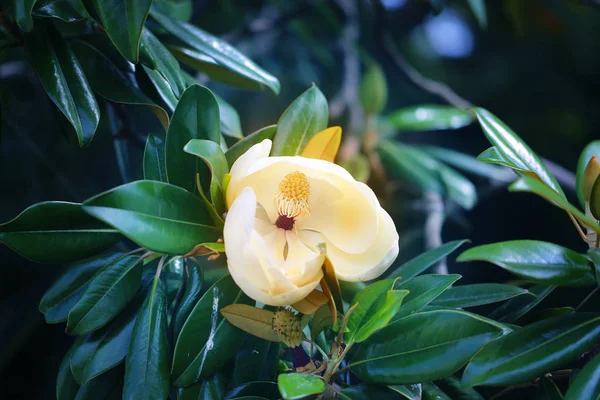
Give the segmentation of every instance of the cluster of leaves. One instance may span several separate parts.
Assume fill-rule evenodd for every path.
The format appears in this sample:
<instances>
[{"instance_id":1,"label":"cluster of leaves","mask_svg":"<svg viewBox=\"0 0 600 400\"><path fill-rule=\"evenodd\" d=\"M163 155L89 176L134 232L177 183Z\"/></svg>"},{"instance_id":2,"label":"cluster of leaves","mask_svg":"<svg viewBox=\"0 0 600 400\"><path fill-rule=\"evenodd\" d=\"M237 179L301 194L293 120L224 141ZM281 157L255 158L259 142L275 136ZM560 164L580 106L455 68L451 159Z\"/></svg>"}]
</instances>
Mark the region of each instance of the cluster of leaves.
<instances>
[{"instance_id":1,"label":"cluster of leaves","mask_svg":"<svg viewBox=\"0 0 600 400\"><path fill-rule=\"evenodd\" d=\"M500 391L479 386L533 385L546 398L564 397L553 381L566 373L572 380L565 399L593 399L599 396L600 355L590 359L600 332L600 315L581 311L587 299L578 306L535 310L559 286L589 287L594 294L600 282L600 254L598 250L600 178L587 183L585 171L592 156L600 157L600 142L594 142L583 151L577 172L578 192L584 211L569 203L559 184L536 155L516 134L490 112L477 107L470 111L435 105L420 105L381 116L387 100L387 86L381 68L370 62L362 81L361 98L366 116L361 153L340 161L357 179L372 182L383 175L399 177L422 193L435 193L469 210L478 201L474 184L456 169L502 182L508 182L506 166L519 176L509 190L536 193L567 212L590 249L585 255L555 244L535 241L512 241L476 247L462 253L457 261L483 260L497 265L525 280L517 284L485 283L453 286L462 276L455 274L422 274L466 242L453 241L431 250L390 271L386 278L368 285L341 285L326 262L320 292L294 306L301 312L305 347L289 347L272 329L273 310L257 308L228 275L220 242L226 209L224 198L230 165L253 144L272 138L274 155L301 155L318 132L324 131L328 123L328 103L316 85L308 89L287 108L277 123L244 136L235 109L190 77L179 64L235 86L279 92L279 82L230 45L188 23L192 3L184 1L130 1L18 0L12 10L19 32L2 31L4 43L23 43L44 89L72 127L81 146L87 146L95 134L103 104L123 103L150 107L164 127L164 134L148 134L143 161L144 180L128 183L79 203L47 202L34 205L0 227L0 241L30 260L52 264L71 263L42 299L39 308L48 323L66 323L66 333L77 337L64 358L57 377L58 399L135 398L279 398L292 399L315 395L345 398L477 398ZM477 118L493 147L476 158L447 149L402 144L391 139L392 132L459 129ZM340 138L339 129L332 127L316 150L321 158L333 160ZM471 1L474 10L483 2ZM376 170L381 157L383 171Z\"/></svg>"}]
</instances>

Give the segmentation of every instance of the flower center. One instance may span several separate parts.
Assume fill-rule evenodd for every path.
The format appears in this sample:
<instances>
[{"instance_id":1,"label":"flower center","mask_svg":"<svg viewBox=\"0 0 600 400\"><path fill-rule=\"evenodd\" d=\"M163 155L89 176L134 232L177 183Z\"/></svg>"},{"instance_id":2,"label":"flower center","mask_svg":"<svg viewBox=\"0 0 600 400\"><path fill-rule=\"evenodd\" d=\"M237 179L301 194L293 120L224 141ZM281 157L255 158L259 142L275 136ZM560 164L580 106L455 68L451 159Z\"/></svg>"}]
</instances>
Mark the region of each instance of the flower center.
<instances>
[{"instance_id":1,"label":"flower center","mask_svg":"<svg viewBox=\"0 0 600 400\"><path fill-rule=\"evenodd\" d=\"M275 196L275 203L280 217L276 220L276 226L286 230L291 230L296 219L300 217L305 217L311 214L311 209L308 200L310 193L310 185L305 174L299 171L295 171L285 176L279 184L277 193Z\"/></svg>"}]
</instances>

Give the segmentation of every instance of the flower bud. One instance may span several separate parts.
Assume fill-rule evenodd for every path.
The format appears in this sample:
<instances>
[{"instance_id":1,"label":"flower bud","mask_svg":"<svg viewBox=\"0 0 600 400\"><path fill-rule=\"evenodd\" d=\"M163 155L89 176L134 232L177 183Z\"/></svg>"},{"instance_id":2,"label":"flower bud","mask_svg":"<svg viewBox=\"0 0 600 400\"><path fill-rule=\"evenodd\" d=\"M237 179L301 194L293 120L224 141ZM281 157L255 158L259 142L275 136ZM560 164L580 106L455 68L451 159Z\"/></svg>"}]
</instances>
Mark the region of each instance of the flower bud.
<instances>
[{"instance_id":1,"label":"flower bud","mask_svg":"<svg viewBox=\"0 0 600 400\"><path fill-rule=\"evenodd\" d=\"M584 171L583 176L581 188L582 196L585 202L589 202L591 197L592 187L593 189L594 184L600 175L600 164L596 156L593 156L588 163Z\"/></svg>"},{"instance_id":2,"label":"flower bud","mask_svg":"<svg viewBox=\"0 0 600 400\"><path fill-rule=\"evenodd\" d=\"M301 318L290 309L279 307L274 314L272 321L272 328L275 334L287 345L291 347L296 347L300 345L302 340L303 335L302 333Z\"/></svg>"}]
</instances>

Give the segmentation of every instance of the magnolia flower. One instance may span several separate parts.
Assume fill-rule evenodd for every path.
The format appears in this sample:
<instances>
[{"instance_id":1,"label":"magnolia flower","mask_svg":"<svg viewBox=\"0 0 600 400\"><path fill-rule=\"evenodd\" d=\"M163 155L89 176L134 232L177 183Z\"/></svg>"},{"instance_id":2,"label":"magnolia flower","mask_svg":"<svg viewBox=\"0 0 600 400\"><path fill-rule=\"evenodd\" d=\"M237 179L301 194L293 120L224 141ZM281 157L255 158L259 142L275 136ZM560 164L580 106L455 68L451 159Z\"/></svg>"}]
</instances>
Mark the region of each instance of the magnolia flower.
<instances>
[{"instance_id":1,"label":"magnolia flower","mask_svg":"<svg viewBox=\"0 0 600 400\"><path fill-rule=\"evenodd\" d=\"M355 180L349 172L332 162L298 156L290 157L269 157L272 141L265 140L252 147L235 162L230 171L231 177L226 194L229 211L225 221L224 238L229 271L238 286L252 299L270 305L289 305L301 300L314 290L323 276L322 266L326 257L330 260L338 279L346 281L365 281L379 277L391 264L398 255L398 235L392 219L380 205L373 191L366 185Z\"/></svg>"}]
</instances>

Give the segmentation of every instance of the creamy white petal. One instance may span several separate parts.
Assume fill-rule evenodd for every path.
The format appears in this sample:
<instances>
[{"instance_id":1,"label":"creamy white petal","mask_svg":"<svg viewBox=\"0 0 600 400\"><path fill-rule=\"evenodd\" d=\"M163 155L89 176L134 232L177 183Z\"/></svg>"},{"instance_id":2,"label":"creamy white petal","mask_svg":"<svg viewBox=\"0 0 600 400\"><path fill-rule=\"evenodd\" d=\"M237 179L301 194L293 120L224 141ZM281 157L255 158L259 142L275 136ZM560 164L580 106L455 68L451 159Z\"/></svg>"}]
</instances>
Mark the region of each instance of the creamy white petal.
<instances>
[{"instance_id":1,"label":"creamy white petal","mask_svg":"<svg viewBox=\"0 0 600 400\"><path fill-rule=\"evenodd\" d=\"M271 140L266 139L259 143L254 145L249 149L235 161L230 170L231 179L228 186L226 195L228 206L231 207L232 203L246 186L243 182L243 179L250 174L249 170L256 164L258 160L268 158L272 145Z\"/></svg>"},{"instance_id":2,"label":"creamy white petal","mask_svg":"<svg viewBox=\"0 0 600 400\"><path fill-rule=\"evenodd\" d=\"M378 211L379 223L379 230L374 241L372 246L366 251L360 254L351 254L343 251L335 246L323 236L317 233L308 231L299 231L299 238L310 247L314 249L321 243L325 243L327 257L331 262L338 278L343 281L368 281L376 278L386 271L396 258L398 254L398 235L393 220L383 208L379 207Z\"/></svg>"},{"instance_id":3,"label":"creamy white petal","mask_svg":"<svg viewBox=\"0 0 600 400\"><path fill-rule=\"evenodd\" d=\"M309 283L322 267L324 260L324 256L321 252L312 250L305 245L299 238L296 232L292 231L285 231L287 242L287 250L286 259L283 268L287 277L298 286L301 286Z\"/></svg>"}]
</instances>

